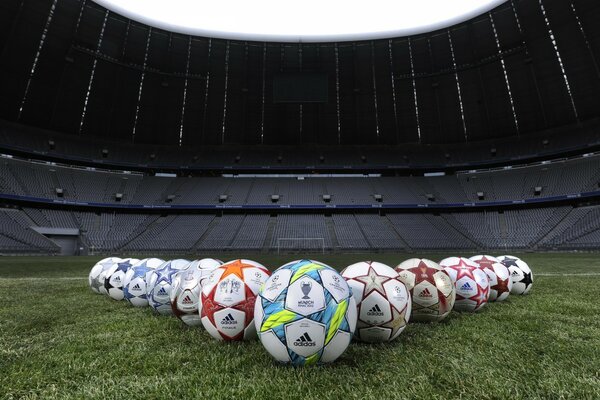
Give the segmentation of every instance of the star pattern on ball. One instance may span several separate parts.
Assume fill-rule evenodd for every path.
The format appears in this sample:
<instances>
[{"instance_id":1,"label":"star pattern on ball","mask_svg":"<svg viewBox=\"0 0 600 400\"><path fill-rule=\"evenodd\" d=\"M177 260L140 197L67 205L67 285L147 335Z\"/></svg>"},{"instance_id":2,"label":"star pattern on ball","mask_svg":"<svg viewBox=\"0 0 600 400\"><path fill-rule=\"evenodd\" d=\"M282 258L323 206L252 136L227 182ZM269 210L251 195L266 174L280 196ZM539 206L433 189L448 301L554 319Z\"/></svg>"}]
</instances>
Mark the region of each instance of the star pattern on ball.
<instances>
[{"instance_id":1,"label":"star pattern on ball","mask_svg":"<svg viewBox=\"0 0 600 400\"><path fill-rule=\"evenodd\" d=\"M158 275L157 283L163 281L172 282L173 277L179 272L179 270L172 268L170 263L161 269L156 271Z\"/></svg>"},{"instance_id":2,"label":"star pattern on ball","mask_svg":"<svg viewBox=\"0 0 600 400\"><path fill-rule=\"evenodd\" d=\"M405 307L400 313L396 308L392 307L392 320L380 326L393 330L392 331L390 337L394 337L398 331L404 329L406 325L406 317L407 307Z\"/></svg>"},{"instance_id":3,"label":"star pattern on ball","mask_svg":"<svg viewBox=\"0 0 600 400\"><path fill-rule=\"evenodd\" d=\"M491 269L493 264L497 262L497 261L487 258L488 257L484 255L482 258L474 262L480 266L480 268L489 268Z\"/></svg>"},{"instance_id":4,"label":"star pattern on ball","mask_svg":"<svg viewBox=\"0 0 600 400\"><path fill-rule=\"evenodd\" d=\"M99 291L102 286L103 288L103 282L100 281L100 276L101 278L102 274L99 274L99 275L91 280L91 287L97 291Z\"/></svg>"},{"instance_id":5,"label":"star pattern on ball","mask_svg":"<svg viewBox=\"0 0 600 400\"><path fill-rule=\"evenodd\" d=\"M523 272L523 277L521 281L519 282L524 283L526 288L530 286L533 282L531 273L527 273Z\"/></svg>"},{"instance_id":6,"label":"star pattern on ball","mask_svg":"<svg viewBox=\"0 0 600 400\"><path fill-rule=\"evenodd\" d=\"M490 288L497 291L497 296L499 297L504 293L509 292L508 284L510 280L510 277L506 279L501 279L497 276L497 284Z\"/></svg>"},{"instance_id":7,"label":"star pattern on ball","mask_svg":"<svg viewBox=\"0 0 600 400\"><path fill-rule=\"evenodd\" d=\"M438 269L429 267L424 261L420 261L418 265L414 270L413 273L415 273L416 278L415 279L415 287L419 282L427 281L433 283L435 282L434 274L440 271Z\"/></svg>"},{"instance_id":8,"label":"star pattern on ball","mask_svg":"<svg viewBox=\"0 0 600 400\"><path fill-rule=\"evenodd\" d=\"M513 266L518 268L518 267L517 263L518 259L513 257L505 257L503 261L502 259L502 264L508 268L508 267Z\"/></svg>"},{"instance_id":9,"label":"star pattern on ball","mask_svg":"<svg viewBox=\"0 0 600 400\"><path fill-rule=\"evenodd\" d=\"M242 271L245 265L241 262L240 261L236 261L225 265L223 276L222 274L221 279L221 280L230 275L235 275L240 278L243 278L243 271Z\"/></svg>"},{"instance_id":10,"label":"star pattern on ball","mask_svg":"<svg viewBox=\"0 0 600 400\"><path fill-rule=\"evenodd\" d=\"M473 267L466 265L461 259L461 263L457 265L448 267L449 268L455 271L456 271L457 275L455 281L455 282L459 280L464 277L474 279L472 269L473 271Z\"/></svg>"},{"instance_id":11,"label":"star pattern on ball","mask_svg":"<svg viewBox=\"0 0 600 400\"><path fill-rule=\"evenodd\" d=\"M476 284L477 292L474 296L468 298L468 299L476 302L475 309L477 310L483 305L487 303L489 296L489 286L485 288L482 288L480 284Z\"/></svg>"},{"instance_id":12,"label":"star pattern on ball","mask_svg":"<svg viewBox=\"0 0 600 400\"><path fill-rule=\"evenodd\" d=\"M367 275L360 276L353 278L356 280L365 284L365 291L363 296L365 297L373 291L377 291L385 297L385 290L383 286L384 283L392 279L392 278L385 276L378 275L375 270L370 266Z\"/></svg>"}]
</instances>

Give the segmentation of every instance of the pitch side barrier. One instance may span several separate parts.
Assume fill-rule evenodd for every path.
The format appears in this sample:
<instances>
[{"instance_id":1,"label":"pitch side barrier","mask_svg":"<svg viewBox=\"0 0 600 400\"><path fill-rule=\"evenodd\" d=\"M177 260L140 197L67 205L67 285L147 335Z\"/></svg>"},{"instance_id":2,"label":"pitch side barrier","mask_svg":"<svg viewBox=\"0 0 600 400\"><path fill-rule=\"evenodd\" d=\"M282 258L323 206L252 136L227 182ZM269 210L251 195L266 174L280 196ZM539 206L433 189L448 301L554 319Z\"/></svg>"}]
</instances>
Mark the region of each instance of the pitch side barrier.
<instances>
[{"instance_id":1,"label":"pitch side barrier","mask_svg":"<svg viewBox=\"0 0 600 400\"><path fill-rule=\"evenodd\" d=\"M110 203L88 202L44 198L6 194L0 194L0 200L40 205L60 205L89 208L114 209L143 211L154 210L263 210L342 210L349 211L375 209L389 210L400 209L412 210L425 209L473 209L495 207L541 204L574 200L595 199L600 199L600 190L575 194L517 200L490 201L453 203L439 203L433 204L429 203L410 203L355 204L348 205L342 204L306 205L286 205L268 204L246 205L200 204L152 205L118 204Z\"/></svg>"}]
</instances>

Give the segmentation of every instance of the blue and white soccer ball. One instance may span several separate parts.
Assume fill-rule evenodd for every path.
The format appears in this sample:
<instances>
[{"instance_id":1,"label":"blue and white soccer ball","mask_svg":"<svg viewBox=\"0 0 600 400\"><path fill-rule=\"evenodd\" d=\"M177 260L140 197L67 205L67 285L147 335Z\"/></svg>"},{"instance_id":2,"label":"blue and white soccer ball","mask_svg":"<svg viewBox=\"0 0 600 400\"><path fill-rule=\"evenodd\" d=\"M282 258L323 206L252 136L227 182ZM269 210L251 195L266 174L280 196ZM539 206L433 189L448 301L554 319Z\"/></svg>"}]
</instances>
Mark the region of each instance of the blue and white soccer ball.
<instances>
[{"instance_id":1,"label":"blue and white soccer ball","mask_svg":"<svg viewBox=\"0 0 600 400\"><path fill-rule=\"evenodd\" d=\"M172 288L173 281L177 273L187 268L190 262L186 260L178 259L175 260L167 261L158 268L150 272L147 281L147 297L149 305L158 313L164 315L173 315L170 300L170 295Z\"/></svg>"},{"instance_id":2,"label":"blue and white soccer ball","mask_svg":"<svg viewBox=\"0 0 600 400\"><path fill-rule=\"evenodd\" d=\"M139 262L130 268L125 275L125 278L123 288L124 298L131 304L137 307L143 307L148 306L147 293L147 280L150 273L154 270L156 266L164 263L164 261L156 258L144 259Z\"/></svg>"},{"instance_id":3,"label":"blue and white soccer ball","mask_svg":"<svg viewBox=\"0 0 600 400\"><path fill-rule=\"evenodd\" d=\"M104 286L109 296L110 297L115 300L123 300L124 296L123 287L125 279L125 275L130 268L140 260L128 258L116 263L105 272Z\"/></svg>"},{"instance_id":4,"label":"blue and white soccer ball","mask_svg":"<svg viewBox=\"0 0 600 400\"><path fill-rule=\"evenodd\" d=\"M199 314L201 306L201 292L203 283L214 270L223 264L220 260L206 258L192 261L187 268L177 273L173 282L172 289L170 295L170 300L173 313L188 326L198 326L202 325L201 319Z\"/></svg>"},{"instance_id":5,"label":"blue and white soccer ball","mask_svg":"<svg viewBox=\"0 0 600 400\"><path fill-rule=\"evenodd\" d=\"M264 285L256 299L254 319L259 337L264 347L278 362L304 365L333 362L344 352L350 343L357 324L357 307L350 288L344 279L336 270L318 261L306 260L299 260L284 265L274 272Z\"/></svg>"},{"instance_id":6,"label":"blue and white soccer ball","mask_svg":"<svg viewBox=\"0 0 600 400\"><path fill-rule=\"evenodd\" d=\"M88 282L91 289L94 293L101 294L108 294L104 288L105 272L118 262L122 260L117 257L109 257L101 260L96 263L92 268L89 274L88 278Z\"/></svg>"}]
</instances>

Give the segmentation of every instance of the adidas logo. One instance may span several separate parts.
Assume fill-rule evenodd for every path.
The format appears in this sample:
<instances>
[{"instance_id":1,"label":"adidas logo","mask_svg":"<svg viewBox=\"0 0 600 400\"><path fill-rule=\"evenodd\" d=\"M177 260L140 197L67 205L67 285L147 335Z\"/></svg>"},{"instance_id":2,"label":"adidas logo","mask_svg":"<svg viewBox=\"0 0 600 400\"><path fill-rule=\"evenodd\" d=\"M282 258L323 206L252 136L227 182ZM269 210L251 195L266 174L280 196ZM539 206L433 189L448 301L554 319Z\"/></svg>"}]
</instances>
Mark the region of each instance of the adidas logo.
<instances>
[{"instance_id":1,"label":"adidas logo","mask_svg":"<svg viewBox=\"0 0 600 400\"><path fill-rule=\"evenodd\" d=\"M519 275L519 272L515 270L512 272L513 277L514 276Z\"/></svg>"},{"instance_id":2,"label":"adidas logo","mask_svg":"<svg viewBox=\"0 0 600 400\"><path fill-rule=\"evenodd\" d=\"M294 342L294 346L308 347L312 347L316 346L316 344L312 339L308 333L309 332L306 332L301 336Z\"/></svg>"},{"instance_id":3,"label":"adidas logo","mask_svg":"<svg viewBox=\"0 0 600 400\"><path fill-rule=\"evenodd\" d=\"M141 286L140 288L139 284L137 284L131 289L134 290L141 290Z\"/></svg>"},{"instance_id":4,"label":"adidas logo","mask_svg":"<svg viewBox=\"0 0 600 400\"><path fill-rule=\"evenodd\" d=\"M471 290L472 288L470 284L468 283L470 282L466 282L466 283L462 285L461 290Z\"/></svg>"},{"instance_id":5,"label":"adidas logo","mask_svg":"<svg viewBox=\"0 0 600 400\"><path fill-rule=\"evenodd\" d=\"M429 298L433 297L428 288L425 288L419 295L419 297L425 298Z\"/></svg>"},{"instance_id":6,"label":"adidas logo","mask_svg":"<svg viewBox=\"0 0 600 400\"><path fill-rule=\"evenodd\" d=\"M117 276L113 279L117 282L120 282L121 280L119 276Z\"/></svg>"},{"instance_id":7,"label":"adidas logo","mask_svg":"<svg viewBox=\"0 0 600 400\"><path fill-rule=\"evenodd\" d=\"M384 314L378 305L377 303L376 305L371 308L367 313L368 316L383 316Z\"/></svg>"},{"instance_id":8,"label":"adidas logo","mask_svg":"<svg viewBox=\"0 0 600 400\"><path fill-rule=\"evenodd\" d=\"M163 288L165 287L161 287L157 294L157 295L161 296L165 296L168 295L165 289Z\"/></svg>"},{"instance_id":9,"label":"adidas logo","mask_svg":"<svg viewBox=\"0 0 600 400\"><path fill-rule=\"evenodd\" d=\"M221 324L228 325L234 325L238 323L233 317L230 312L229 314L224 317L221 322Z\"/></svg>"},{"instance_id":10,"label":"adidas logo","mask_svg":"<svg viewBox=\"0 0 600 400\"><path fill-rule=\"evenodd\" d=\"M193 303L192 299L188 296L187 296L183 299L182 304L187 305L191 304Z\"/></svg>"}]
</instances>

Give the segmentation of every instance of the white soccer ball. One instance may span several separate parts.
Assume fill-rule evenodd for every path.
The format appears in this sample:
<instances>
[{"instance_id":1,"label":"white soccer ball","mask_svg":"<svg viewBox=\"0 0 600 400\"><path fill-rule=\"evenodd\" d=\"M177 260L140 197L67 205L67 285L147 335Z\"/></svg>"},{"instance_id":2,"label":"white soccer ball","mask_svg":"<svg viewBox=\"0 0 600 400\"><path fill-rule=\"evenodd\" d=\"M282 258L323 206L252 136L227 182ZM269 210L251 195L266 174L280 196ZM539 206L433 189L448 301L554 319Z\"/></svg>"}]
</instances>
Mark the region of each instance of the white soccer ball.
<instances>
[{"instance_id":1,"label":"white soccer ball","mask_svg":"<svg viewBox=\"0 0 600 400\"><path fill-rule=\"evenodd\" d=\"M123 287L125 279L125 275L135 262L136 263L140 260L128 258L129 259L124 259L116 263L105 272L104 286L109 296L113 299L119 301L124 299Z\"/></svg>"},{"instance_id":2,"label":"white soccer ball","mask_svg":"<svg viewBox=\"0 0 600 400\"><path fill-rule=\"evenodd\" d=\"M489 302L498 301L496 302L504 301L509 295L512 288L512 283L508 269L496 258L492 256L481 255L469 258L473 261L487 274L490 284L490 289Z\"/></svg>"},{"instance_id":3,"label":"white soccer ball","mask_svg":"<svg viewBox=\"0 0 600 400\"><path fill-rule=\"evenodd\" d=\"M466 258L460 257L450 257L441 261L440 264L448 274L454 283L456 291L456 299L454 309L458 311L474 312L479 311L487 304L489 297L489 280L486 273L472 261Z\"/></svg>"},{"instance_id":4,"label":"white soccer ball","mask_svg":"<svg viewBox=\"0 0 600 400\"><path fill-rule=\"evenodd\" d=\"M344 269L341 274L351 288L357 307L358 320L354 336L361 341L370 342L387 342L396 339L405 328L411 316L412 303L410 294L405 285L399 278L398 273L388 266L381 263L368 261L353 264Z\"/></svg>"},{"instance_id":5,"label":"white soccer ball","mask_svg":"<svg viewBox=\"0 0 600 400\"><path fill-rule=\"evenodd\" d=\"M257 295L261 287L270 275L269 271L261 264L247 260L234 260L226 263L212 271L202 289L202 306L200 312L201 320L204 327L214 339L228 341L236 341L256 339L256 331L254 321L254 307Z\"/></svg>"},{"instance_id":6,"label":"white soccer ball","mask_svg":"<svg viewBox=\"0 0 600 400\"><path fill-rule=\"evenodd\" d=\"M189 265L189 261L180 259L167 261L157 268L149 273L147 280L147 296L149 305L158 313L164 315L173 315L170 300L170 295L172 288L173 281L177 273L184 269Z\"/></svg>"},{"instance_id":7,"label":"white soccer ball","mask_svg":"<svg viewBox=\"0 0 600 400\"><path fill-rule=\"evenodd\" d=\"M342 276L332 268L320 262L311 260L297 260L282 266L267 280L256 301L254 318L261 342L265 348L278 362L304 365L333 362L344 352L349 345L355 329L357 320L357 307L348 285Z\"/></svg>"},{"instance_id":8,"label":"white soccer ball","mask_svg":"<svg viewBox=\"0 0 600 400\"><path fill-rule=\"evenodd\" d=\"M192 326L200 326L202 322L199 314L201 306L200 298L203 281L211 274L213 270L219 267L222 263L214 259L207 258L193 261L189 264L188 268L177 273L173 282L173 287L170 294L170 300L173 313L187 325Z\"/></svg>"},{"instance_id":9,"label":"white soccer ball","mask_svg":"<svg viewBox=\"0 0 600 400\"><path fill-rule=\"evenodd\" d=\"M532 271L527 263L517 257L505 255L498 257L502 264L507 267L511 275L512 285L511 294L522 295L528 294L532 287L533 283L533 275Z\"/></svg>"},{"instance_id":10,"label":"white soccer ball","mask_svg":"<svg viewBox=\"0 0 600 400\"><path fill-rule=\"evenodd\" d=\"M116 263L122 260L117 257L109 257L101 260L96 263L92 268L89 274L88 278L88 282L91 289L94 293L101 294L107 294L104 287L104 278L105 280L104 272L106 271Z\"/></svg>"},{"instance_id":11,"label":"white soccer ball","mask_svg":"<svg viewBox=\"0 0 600 400\"><path fill-rule=\"evenodd\" d=\"M399 275L399 279L405 283L410 292L412 301L412 309L411 320L423 322L438 322L446 318L452 310L455 302L456 293L454 284L445 270L439 264L427 259L413 258L403 262L396 267L396 271Z\"/></svg>"},{"instance_id":12,"label":"white soccer ball","mask_svg":"<svg viewBox=\"0 0 600 400\"><path fill-rule=\"evenodd\" d=\"M162 260L153 258L151 259L143 259L129 269L125 275L123 290L125 300L137 307L144 307L148 305L147 292L147 282L150 273L159 262L165 262Z\"/></svg>"}]
</instances>

